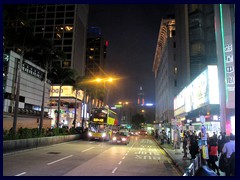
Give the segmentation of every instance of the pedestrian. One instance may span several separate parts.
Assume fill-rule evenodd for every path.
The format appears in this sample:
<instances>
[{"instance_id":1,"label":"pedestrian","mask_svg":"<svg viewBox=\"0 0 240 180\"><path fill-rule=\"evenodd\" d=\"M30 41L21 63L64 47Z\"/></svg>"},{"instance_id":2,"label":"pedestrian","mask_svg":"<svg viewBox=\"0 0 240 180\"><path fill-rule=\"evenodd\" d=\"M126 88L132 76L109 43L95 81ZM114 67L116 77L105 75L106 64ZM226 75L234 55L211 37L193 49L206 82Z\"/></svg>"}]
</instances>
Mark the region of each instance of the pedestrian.
<instances>
[{"instance_id":1,"label":"pedestrian","mask_svg":"<svg viewBox=\"0 0 240 180\"><path fill-rule=\"evenodd\" d=\"M174 152L178 147L179 136L178 129L177 129L175 130L174 131L174 136L173 134L174 138L173 136L174 140L173 138L174 142Z\"/></svg>"},{"instance_id":2,"label":"pedestrian","mask_svg":"<svg viewBox=\"0 0 240 180\"><path fill-rule=\"evenodd\" d=\"M227 165L225 169L226 176L235 175L235 137L234 135L230 135L230 141L225 143L222 149L222 152L223 154L226 153L227 161Z\"/></svg>"},{"instance_id":3,"label":"pedestrian","mask_svg":"<svg viewBox=\"0 0 240 180\"><path fill-rule=\"evenodd\" d=\"M220 135L218 137L218 150L219 156L222 151L223 146L226 142L226 132L220 132Z\"/></svg>"},{"instance_id":4,"label":"pedestrian","mask_svg":"<svg viewBox=\"0 0 240 180\"><path fill-rule=\"evenodd\" d=\"M193 135L191 131L190 135L189 139L190 139L189 149L191 156L191 160L195 159L197 154L199 153L198 141L197 136Z\"/></svg>"},{"instance_id":5,"label":"pedestrian","mask_svg":"<svg viewBox=\"0 0 240 180\"><path fill-rule=\"evenodd\" d=\"M183 152L184 154L183 159L186 159L187 158L187 154L188 142L188 136L186 132L187 131L184 131L183 136Z\"/></svg>"},{"instance_id":6,"label":"pedestrian","mask_svg":"<svg viewBox=\"0 0 240 180\"><path fill-rule=\"evenodd\" d=\"M214 171L217 171L217 175L220 175L219 171L219 167L216 165L216 161L218 161L218 147L215 137L213 136L214 137L210 137L209 140L208 148L209 154L208 164L210 168Z\"/></svg>"}]
</instances>

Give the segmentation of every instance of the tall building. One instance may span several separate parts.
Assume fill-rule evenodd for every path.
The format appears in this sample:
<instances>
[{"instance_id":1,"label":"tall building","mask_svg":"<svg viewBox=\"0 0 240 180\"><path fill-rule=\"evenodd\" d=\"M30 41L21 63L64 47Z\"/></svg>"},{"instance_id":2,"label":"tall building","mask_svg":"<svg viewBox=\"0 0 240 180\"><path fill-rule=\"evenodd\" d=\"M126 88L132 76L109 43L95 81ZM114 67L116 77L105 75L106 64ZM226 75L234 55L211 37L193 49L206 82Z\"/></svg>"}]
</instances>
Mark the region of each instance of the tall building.
<instances>
[{"instance_id":1,"label":"tall building","mask_svg":"<svg viewBox=\"0 0 240 180\"><path fill-rule=\"evenodd\" d=\"M170 128L171 119L174 117L173 110L173 102L176 89L177 85L176 77L178 70L176 63L176 51L175 28L175 19L162 19L161 22L159 34L157 42L157 48L156 46L155 56L153 64L153 71L155 75L155 91L156 103L155 120L159 123L166 127L168 133L169 130L167 128Z\"/></svg>"},{"instance_id":2,"label":"tall building","mask_svg":"<svg viewBox=\"0 0 240 180\"><path fill-rule=\"evenodd\" d=\"M103 36L100 28L95 26L90 26L89 28L88 26L87 41L86 60L86 66L85 73L86 71L86 76L95 77L102 77L105 75L106 75L105 69L105 65L106 51L108 45L108 41L105 40Z\"/></svg>"},{"instance_id":3,"label":"tall building","mask_svg":"<svg viewBox=\"0 0 240 180\"><path fill-rule=\"evenodd\" d=\"M65 52L67 57L64 61L57 61L53 62L52 66L55 66L57 64L61 65L61 67L75 69L82 77L85 73L85 68L86 45L87 26L88 16L88 5L82 4L20 4L17 5L22 12L26 14L27 18L28 18L33 22L34 36L36 37L49 39L53 41L56 48ZM18 24L16 28L18 28Z\"/></svg>"},{"instance_id":4,"label":"tall building","mask_svg":"<svg viewBox=\"0 0 240 180\"><path fill-rule=\"evenodd\" d=\"M144 101L144 94L142 86L140 86L138 94L137 105L139 106L143 106L145 102Z\"/></svg>"},{"instance_id":5,"label":"tall building","mask_svg":"<svg viewBox=\"0 0 240 180\"><path fill-rule=\"evenodd\" d=\"M208 65L217 65L216 44L214 24L214 4L182 4L175 6L176 28L177 60L178 72L177 79L179 92L185 86L195 79Z\"/></svg>"},{"instance_id":6,"label":"tall building","mask_svg":"<svg viewBox=\"0 0 240 180\"><path fill-rule=\"evenodd\" d=\"M230 94L231 99L229 102L231 108L225 108L221 109L219 104L202 104L188 112L184 111L180 114L179 111L175 115L177 119L182 121L182 124L186 124L188 120L192 124L197 123L200 116L204 116L209 123L221 118L226 119L234 116L235 104L235 91L227 92L222 92L225 87L223 87L222 82L227 82L227 73L223 76L226 71L223 70L223 63L224 61L221 53L223 45L222 37L219 36L222 35L219 9L225 10L224 18L226 25L223 26L229 28L224 30L229 32L227 40L231 39L232 51L234 53L234 31L234 24L235 20L234 13L234 8L228 8L230 7L234 7L234 5L228 5L221 9L219 5L209 4L183 4L175 6L176 28L176 42L177 46L176 51L178 73L177 74L177 93L183 94L184 88L196 81L205 72L209 65L218 65L219 83L215 88L220 88L220 94L221 104L225 107L227 106L223 99L224 95ZM233 56L229 56L231 63L234 62ZM226 125L221 125L222 132L225 129ZM200 94L196 97L200 99ZM220 131L219 128L214 131ZM207 93L204 98L208 97ZM223 113L228 112L228 115ZM207 83L210 82L208 78ZM190 102L193 104L196 102ZM224 124L224 121L220 122ZM209 127L213 127L211 124ZM231 87L230 89L235 89Z\"/></svg>"}]
</instances>

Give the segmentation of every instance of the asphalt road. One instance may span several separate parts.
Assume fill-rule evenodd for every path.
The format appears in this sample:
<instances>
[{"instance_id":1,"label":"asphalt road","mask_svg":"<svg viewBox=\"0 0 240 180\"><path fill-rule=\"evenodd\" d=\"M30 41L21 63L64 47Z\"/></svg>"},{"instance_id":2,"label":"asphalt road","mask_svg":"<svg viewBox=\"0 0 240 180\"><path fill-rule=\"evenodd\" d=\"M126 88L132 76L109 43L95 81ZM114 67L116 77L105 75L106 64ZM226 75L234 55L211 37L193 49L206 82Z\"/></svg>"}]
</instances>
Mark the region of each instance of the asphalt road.
<instances>
[{"instance_id":1,"label":"asphalt road","mask_svg":"<svg viewBox=\"0 0 240 180\"><path fill-rule=\"evenodd\" d=\"M113 144L109 142L93 141L87 141L79 140L45 147L24 151L6 155L3 156L3 176L180 176L182 175L174 165L171 160L167 155L164 150L162 150L150 136L132 136L129 145Z\"/></svg>"}]
</instances>

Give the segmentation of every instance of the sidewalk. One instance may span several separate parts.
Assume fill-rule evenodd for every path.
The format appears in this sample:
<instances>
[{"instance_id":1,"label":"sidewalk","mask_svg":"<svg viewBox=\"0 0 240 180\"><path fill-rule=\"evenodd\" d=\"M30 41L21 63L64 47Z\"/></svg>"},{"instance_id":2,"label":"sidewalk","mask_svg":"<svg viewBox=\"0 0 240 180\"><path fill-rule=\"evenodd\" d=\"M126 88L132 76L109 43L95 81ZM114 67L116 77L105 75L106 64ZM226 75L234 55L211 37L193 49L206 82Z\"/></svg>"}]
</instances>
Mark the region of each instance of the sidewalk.
<instances>
[{"instance_id":1,"label":"sidewalk","mask_svg":"<svg viewBox=\"0 0 240 180\"><path fill-rule=\"evenodd\" d=\"M183 149L182 148L175 150L174 151L173 145L165 143L162 145L161 146L160 142L155 139L155 140L164 151L169 155L173 162L183 175L185 173L185 169L190 165L192 161L191 162L191 157L189 153L188 151L188 156L187 156L188 158L183 159L183 151L182 153ZM225 176L225 173L221 171L218 172L220 172L220 176ZM218 165L218 161L216 164ZM180 147L182 147L181 145Z\"/></svg>"}]
</instances>

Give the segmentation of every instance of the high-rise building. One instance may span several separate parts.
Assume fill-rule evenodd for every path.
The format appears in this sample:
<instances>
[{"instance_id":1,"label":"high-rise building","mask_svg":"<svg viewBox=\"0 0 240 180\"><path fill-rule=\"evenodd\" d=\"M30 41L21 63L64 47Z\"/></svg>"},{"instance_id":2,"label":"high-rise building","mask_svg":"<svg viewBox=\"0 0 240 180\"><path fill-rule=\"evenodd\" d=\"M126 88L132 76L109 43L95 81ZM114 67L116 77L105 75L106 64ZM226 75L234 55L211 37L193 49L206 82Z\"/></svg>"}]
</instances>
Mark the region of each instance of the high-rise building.
<instances>
[{"instance_id":1,"label":"high-rise building","mask_svg":"<svg viewBox=\"0 0 240 180\"><path fill-rule=\"evenodd\" d=\"M145 102L144 101L144 94L142 86L140 86L138 94L137 105L139 106L143 106Z\"/></svg>"},{"instance_id":2,"label":"high-rise building","mask_svg":"<svg viewBox=\"0 0 240 180\"><path fill-rule=\"evenodd\" d=\"M21 12L26 13L27 18L31 20L33 24L34 36L36 37L49 39L53 41L56 48L65 52L67 57L64 61L53 61L52 66L59 64L61 67L66 68L75 69L82 77L85 73L85 69L86 43L88 12L88 5L82 4L19 4L18 6ZM16 29L19 27L16 25Z\"/></svg>"},{"instance_id":3,"label":"high-rise building","mask_svg":"<svg viewBox=\"0 0 240 180\"><path fill-rule=\"evenodd\" d=\"M216 44L214 24L214 4L182 4L175 6L176 22L176 42L177 46L176 51L178 71L177 80L179 93L183 87L190 83L192 81L209 65L217 65Z\"/></svg>"},{"instance_id":4,"label":"high-rise building","mask_svg":"<svg viewBox=\"0 0 240 180\"><path fill-rule=\"evenodd\" d=\"M86 76L95 77L102 77L106 75L105 69L105 65L106 51L108 45L108 41L105 40L103 36L100 28L95 26L90 26L89 28L88 26L87 41L86 60L86 66L85 73L86 71Z\"/></svg>"},{"instance_id":5,"label":"high-rise building","mask_svg":"<svg viewBox=\"0 0 240 180\"><path fill-rule=\"evenodd\" d=\"M153 66L153 71L155 75L155 91L156 103L155 120L159 123L165 125L168 129L170 126L171 120L174 116L173 111L173 102L176 89L177 85L176 77L178 70L176 63L176 51L175 28L175 19L162 19L161 22L160 28L155 55Z\"/></svg>"}]
</instances>

